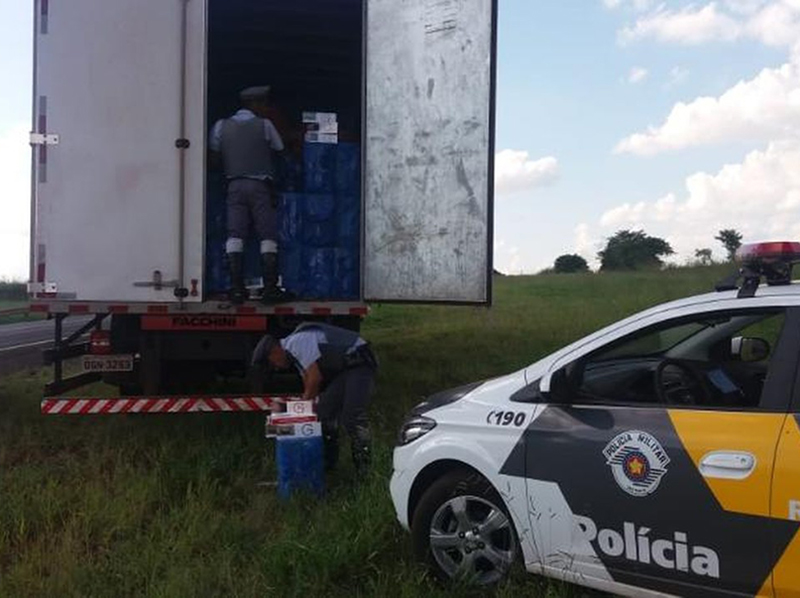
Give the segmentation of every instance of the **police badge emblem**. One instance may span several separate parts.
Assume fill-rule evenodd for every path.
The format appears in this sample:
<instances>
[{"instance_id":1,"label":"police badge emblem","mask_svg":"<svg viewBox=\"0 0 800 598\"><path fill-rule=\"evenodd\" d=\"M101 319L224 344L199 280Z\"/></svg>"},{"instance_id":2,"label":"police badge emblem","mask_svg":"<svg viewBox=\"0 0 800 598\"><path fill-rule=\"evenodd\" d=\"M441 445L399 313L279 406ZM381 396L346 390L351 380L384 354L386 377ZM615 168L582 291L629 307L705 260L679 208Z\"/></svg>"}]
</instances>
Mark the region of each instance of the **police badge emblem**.
<instances>
[{"instance_id":1,"label":"police badge emblem","mask_svg":"<svg viewBox=\"0 0 800 598\"><path fill-rule=\"evenodd\" d=\"M667 472L667 466L670 462L668 455L656 438L646 432L634 430L621 433L609 442L603 451L607 464L611 469L615 480L622 490L635 497L642 497L653 493L658 487L662 478Z\"/></svg>"}]
</instances>

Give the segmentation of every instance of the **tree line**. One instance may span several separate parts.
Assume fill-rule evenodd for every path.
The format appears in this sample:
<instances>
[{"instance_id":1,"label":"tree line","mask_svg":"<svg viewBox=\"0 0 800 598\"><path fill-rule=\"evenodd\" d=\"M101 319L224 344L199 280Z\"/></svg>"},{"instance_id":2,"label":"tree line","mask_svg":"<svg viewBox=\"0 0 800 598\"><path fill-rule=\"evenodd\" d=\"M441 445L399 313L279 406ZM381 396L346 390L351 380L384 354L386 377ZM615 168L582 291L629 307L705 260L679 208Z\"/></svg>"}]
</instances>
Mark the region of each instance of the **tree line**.
<instances>
[{"instance_id":1,"label":"tree line","mask_svg":"<svg viewBox=\"0 0 800 598\"><path fill-rule=\"evenodd\" d=\"M597 255L600 265L600 271L620 271L659 268L664 265L663 258L675 253L668 242L662 238L651 236L640 230L620 230L608 239L606 245ZM557 258L551 271L557 273L577 273L589 271L588 263L582 256L575 254L565 254ZM723 245L729 261L733 261L742 243L742 235L734 229L721 229L714 238ZM709 247L695 250L695 259L699 265L709 265L713 264L712 251Z\"/></svg>"}]
</instances>

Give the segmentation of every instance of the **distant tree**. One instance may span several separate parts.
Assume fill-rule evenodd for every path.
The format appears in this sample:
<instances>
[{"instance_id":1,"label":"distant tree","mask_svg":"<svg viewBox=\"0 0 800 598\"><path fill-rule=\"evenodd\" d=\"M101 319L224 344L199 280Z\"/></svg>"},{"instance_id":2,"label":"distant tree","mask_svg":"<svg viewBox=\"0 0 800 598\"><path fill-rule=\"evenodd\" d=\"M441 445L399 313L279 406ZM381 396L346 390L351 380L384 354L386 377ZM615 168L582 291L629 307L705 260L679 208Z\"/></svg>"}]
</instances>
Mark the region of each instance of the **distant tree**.
<instances>
[{"instance_id":1,"label":"distant tree","mask_svg":"<svg viewBox=\"0 0 800 598\"><path fill-rule=\"evenodd\" d=\"M721 242L727 252L728 261L732 261L735 259L736 251L741 247L742 235L734 229L723 229L713 238Z\"/></svg>"},{"instance_id":2,"label":"distant tree","mask_svg":"<svg viewBox=\"0 0 800 598\"><path fill-rule=\"evenodd\" d=\"M713 264L712 254L712 250L708 248L704 248L700 249L696 249L694 254L697 261L700 265L707 266Z\"/></svg>"},{"instance_id":3,"label":"distant tree","mask_svg":"<svg viewBox=\"0 0 800 598\"><path fill-rule=\"evenodd\" d=\"M579 255L575 254L566 254L558 257L555 261L553 269L555 273L571 273L588 272L589 268L585 259Z\"/></svg>"},{"instance_id":4,"label":"distant tree","mask_svg":"<svg viewBox=\"0 0 800 598\"><path fill-rule=\"evenodd\" d=\"M663 264L661 257L674 254L673 250L667 241L657 237L652 237L641 231L620 230L609 239L605 248L597 254L601 264L601 270L633 270L645 268L660 268Z\"/></svg>"}]
</instances>

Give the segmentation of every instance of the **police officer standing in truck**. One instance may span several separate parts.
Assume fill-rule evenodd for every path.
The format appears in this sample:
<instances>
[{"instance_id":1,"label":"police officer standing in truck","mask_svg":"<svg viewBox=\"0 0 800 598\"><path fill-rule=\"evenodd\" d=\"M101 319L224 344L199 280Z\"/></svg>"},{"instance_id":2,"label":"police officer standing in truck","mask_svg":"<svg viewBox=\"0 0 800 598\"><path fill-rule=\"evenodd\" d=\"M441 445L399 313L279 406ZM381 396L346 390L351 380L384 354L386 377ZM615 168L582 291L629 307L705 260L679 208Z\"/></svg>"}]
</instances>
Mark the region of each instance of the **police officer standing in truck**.
<instances>
[{"instance_id":1,"label":"police officer standing in truck","mask_svg":"<svg viewBox=\"0 0 800 598\"><path fill-rule=\"evenodd\" d=\"M217 122L211 132L209 143L213 161L222 163L227 181L227 222L228 236L226 247L231 278L230 300L235 304L242 304L246 297L244 281L244 247L251 221L260 239L261 267L264 288L262 298L263 303L278 303L292 300L293 296L278 286L277 200L275 185L278 154L284 151L283 140L272 122L268 117L270 86L249 87L240 93L241 109L231 117Z\"/></svg>"},{"instance_id":2,"label":"police officer standing in truck","mask_svg":"<svg viewBox=\"0 0 800 598\"><path fill-rule=\"evenodd\" d=\"M369 344L355 332L334 326L320 323L300 324L288 337L279 340L267 335L260 342L253 353L253 365L267 364L277 369L286 369L293 365L303 378L303 400L318 400L317 413L322 425L326 469L330 470L337 464L339 451L338 430L340 423L349 435L353 462L357 473L362 476L368 470L371 459L371 438L367 407L373 389L378 364Z\"/></svg>"}]
</instances>

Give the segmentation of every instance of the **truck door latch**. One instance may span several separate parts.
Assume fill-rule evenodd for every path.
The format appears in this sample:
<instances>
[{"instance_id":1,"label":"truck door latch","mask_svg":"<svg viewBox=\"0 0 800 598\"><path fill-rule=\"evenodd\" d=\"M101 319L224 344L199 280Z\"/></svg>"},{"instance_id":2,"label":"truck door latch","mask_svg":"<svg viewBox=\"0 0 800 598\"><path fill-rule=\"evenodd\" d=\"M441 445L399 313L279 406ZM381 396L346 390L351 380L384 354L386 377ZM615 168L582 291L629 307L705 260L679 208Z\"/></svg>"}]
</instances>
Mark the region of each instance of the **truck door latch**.
<instances>
[{"instance_id":1,"label":"truck door latch","mask_svg":"<svg viewBox=\"0 0 800 598\"><path fill-rule=\"evenodd\" d=\"M60 141L60 136L56 134L30 133L29 142L31 146L44 146L53 145L51 146L59 145Z\"/></svg>"},{"instance_id":2,"label":"truck door latch","mask_svg":"<svg viewBox=\"0 0 800 598\"><path fill-rule=\"evenodd\" d=\"M178 288L180 283L176 280L168 281L164 281L161 271L157 270L153 272L153 277L151 281L134 282L133 287L152 288L155 290L160 291L166 288Z\"/></svg>"}]
</instances>

